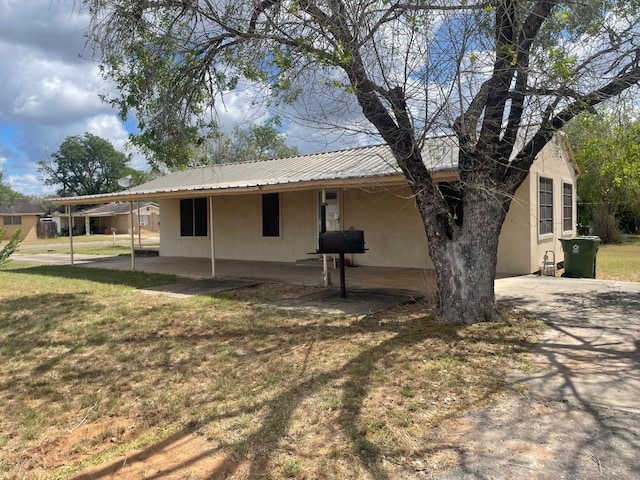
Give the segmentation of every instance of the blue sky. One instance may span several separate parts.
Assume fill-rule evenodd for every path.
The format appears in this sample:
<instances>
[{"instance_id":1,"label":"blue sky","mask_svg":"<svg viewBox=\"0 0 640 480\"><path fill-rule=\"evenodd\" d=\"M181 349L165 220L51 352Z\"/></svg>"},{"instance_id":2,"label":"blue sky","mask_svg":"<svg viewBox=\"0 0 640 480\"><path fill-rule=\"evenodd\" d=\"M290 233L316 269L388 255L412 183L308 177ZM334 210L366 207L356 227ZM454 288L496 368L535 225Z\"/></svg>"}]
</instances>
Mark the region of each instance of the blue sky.
<instances>
[{"instance_id":1,"label":"blue sky","mask_svg":"<svg viewBox=\"0 0 640 480\"><path fill-rule=\"evenodd\" d=\"M3 172L3 178L13 189L25 194L51 195L56 188L43 186L37 171L37 162L58 150L60 143L68 136L89 132L107 139L119 150L133 155L132 167L143 169L147 167L144 157L126 149L127 131L135 122L122 123L114 110L100 101L98 95L108 88L99 76L97 64L85 50L84 32L88 22L87 15L78 9L79 2L72 0L0 0L0 168ZM269 113L257 111L254 103L256 90L249 86L245 89L230 93L224 100L224 111L219 112L222 129L230 133L235 125L265 120ZM355 145L352 138L345 138L344 134L320 132L315 128L287 122L287 142L298 147L300 154Z\"/></svg>"}]
</instances>

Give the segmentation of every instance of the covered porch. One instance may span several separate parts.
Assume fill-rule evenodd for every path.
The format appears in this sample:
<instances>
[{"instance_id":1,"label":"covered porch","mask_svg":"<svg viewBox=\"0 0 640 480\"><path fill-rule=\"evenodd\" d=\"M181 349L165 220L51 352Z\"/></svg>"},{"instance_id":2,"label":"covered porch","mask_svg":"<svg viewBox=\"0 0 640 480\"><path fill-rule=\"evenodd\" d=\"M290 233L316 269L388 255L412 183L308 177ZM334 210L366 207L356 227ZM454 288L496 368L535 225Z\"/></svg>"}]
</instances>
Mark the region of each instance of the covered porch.
<instances>
[{"instance_id":1,"label":"covered porch","mask_svg":"<svg viewBox=\"0 0 640 480\"><path fill-rule=\"evenodd\" d=\"M321 261L317 265L299 264L288 262L271 262L215 259L215 280L239 280L319 287L323 285L323 270ZM345 271L347 295L350 289L363 289L402 293L417 296L434 296L437 289L435 274L431 269L362 266L352 267L346 266ZM135 256L135 270L151 273L172 274L191 279L212 279L212 266L210 258L143 256ZM78 254L74 256L74 265L82 267L90 267L120 270L132 270L131 260L129 256L110 257ZM22 254L15 259L21 262L27 262L57 264L71 264L70 255L28 255ZM329 270L333 288L339 288L339 269L330 265Z\"/></svg>"}]
</instances>

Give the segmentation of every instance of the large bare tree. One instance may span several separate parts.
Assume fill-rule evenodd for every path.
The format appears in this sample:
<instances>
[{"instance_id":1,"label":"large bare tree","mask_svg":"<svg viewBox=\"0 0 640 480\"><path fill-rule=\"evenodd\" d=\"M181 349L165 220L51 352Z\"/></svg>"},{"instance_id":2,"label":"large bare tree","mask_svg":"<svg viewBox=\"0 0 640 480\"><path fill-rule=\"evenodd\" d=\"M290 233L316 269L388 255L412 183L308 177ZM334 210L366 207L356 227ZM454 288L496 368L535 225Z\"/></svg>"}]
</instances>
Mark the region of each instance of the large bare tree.
<instances>
[{"instance_id":1,"label":"large bare tree","mask_svg":"<svg viewBox=\"0 0 640 480\"><path fill-rule=\"evenodd\" d=\"M494 291L498 238L516 188L523 182L538 152L569 119L625 92L640 81L640 47L638 1L464 0L258 0L243 2L228 0L83 0L92 17L90 37L102 61L105 75L116 82L119 93L110 99L124 114L135 109L142 133L135 140L169 167L190 151L184 145L193 144L205 129L221 93L247 82L264 85L272 96L291 102L314 87L332 88L356 101L372 130L388 144L412 191L424 224L430 256L437 272L440 313L449 321L477 322L494 317L497 311ZM433 133L451 133L457 140L462 216L455 216L422 159L423 138Z\"/></svg>"}]
</instances>

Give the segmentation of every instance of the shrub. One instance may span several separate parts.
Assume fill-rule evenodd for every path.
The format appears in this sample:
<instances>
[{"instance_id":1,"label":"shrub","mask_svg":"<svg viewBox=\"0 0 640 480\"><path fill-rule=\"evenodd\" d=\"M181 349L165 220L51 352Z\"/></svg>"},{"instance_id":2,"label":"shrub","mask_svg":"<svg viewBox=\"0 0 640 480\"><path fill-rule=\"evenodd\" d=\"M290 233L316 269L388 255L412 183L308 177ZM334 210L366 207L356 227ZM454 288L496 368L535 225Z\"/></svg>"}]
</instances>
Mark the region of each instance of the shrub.
<instances>
[{"instance_id":1,"label":"shrub","mask_svg":"<svg viewBox=\"0 0 640 480\"><path fill-rule=\"evenodd\" d=\"M9 262L9 258L16 250L20 243L20 229L17 229L11 236L7 244L3 246L0 250L0 267ZM4 235L4 231L0 228L0 240Z\"/></svg>"},{"instance_id":2,"label":"shrub","mask_svg":"<svg viewBox=\"0 0 640 480\"><path fill-rule=\"evenodd\" d=\"M603 210L595 210L593 216L593 235L599 236L602 242L608 244L618 244L622 242L622 234L617 221L614 215Z\"/></svg>"}]
</instances>

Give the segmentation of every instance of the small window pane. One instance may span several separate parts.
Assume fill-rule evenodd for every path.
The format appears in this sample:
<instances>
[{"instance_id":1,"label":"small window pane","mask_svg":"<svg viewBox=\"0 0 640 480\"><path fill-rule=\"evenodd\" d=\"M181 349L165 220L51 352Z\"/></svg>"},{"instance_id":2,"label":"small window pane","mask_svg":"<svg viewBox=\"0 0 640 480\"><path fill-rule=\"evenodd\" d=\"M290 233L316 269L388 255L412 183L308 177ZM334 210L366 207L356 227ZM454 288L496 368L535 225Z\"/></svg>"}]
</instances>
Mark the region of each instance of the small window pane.
<instances>
[{"instance_id":1,"label":"small window pane","mask_svg":"<svg viewBox=\"0 0 640 480\"><path fill-rule=\"evenodd\" d=\"M181 199L180 202L180 232L181 236L193 236L194 231L193 228L193 199Z\"/></svg>"},{"instance_id":2,"label":"small window pane","mask_svg":"<svg viewBox=\"0 0 640 480\"><path fill-rule=\"evenodd\" d=\"M207 226L208 222L207 202L207 198L198 198L194 200L194 228L195 236L207 236L208 230Z\"/></svg>"}]
</instances>

